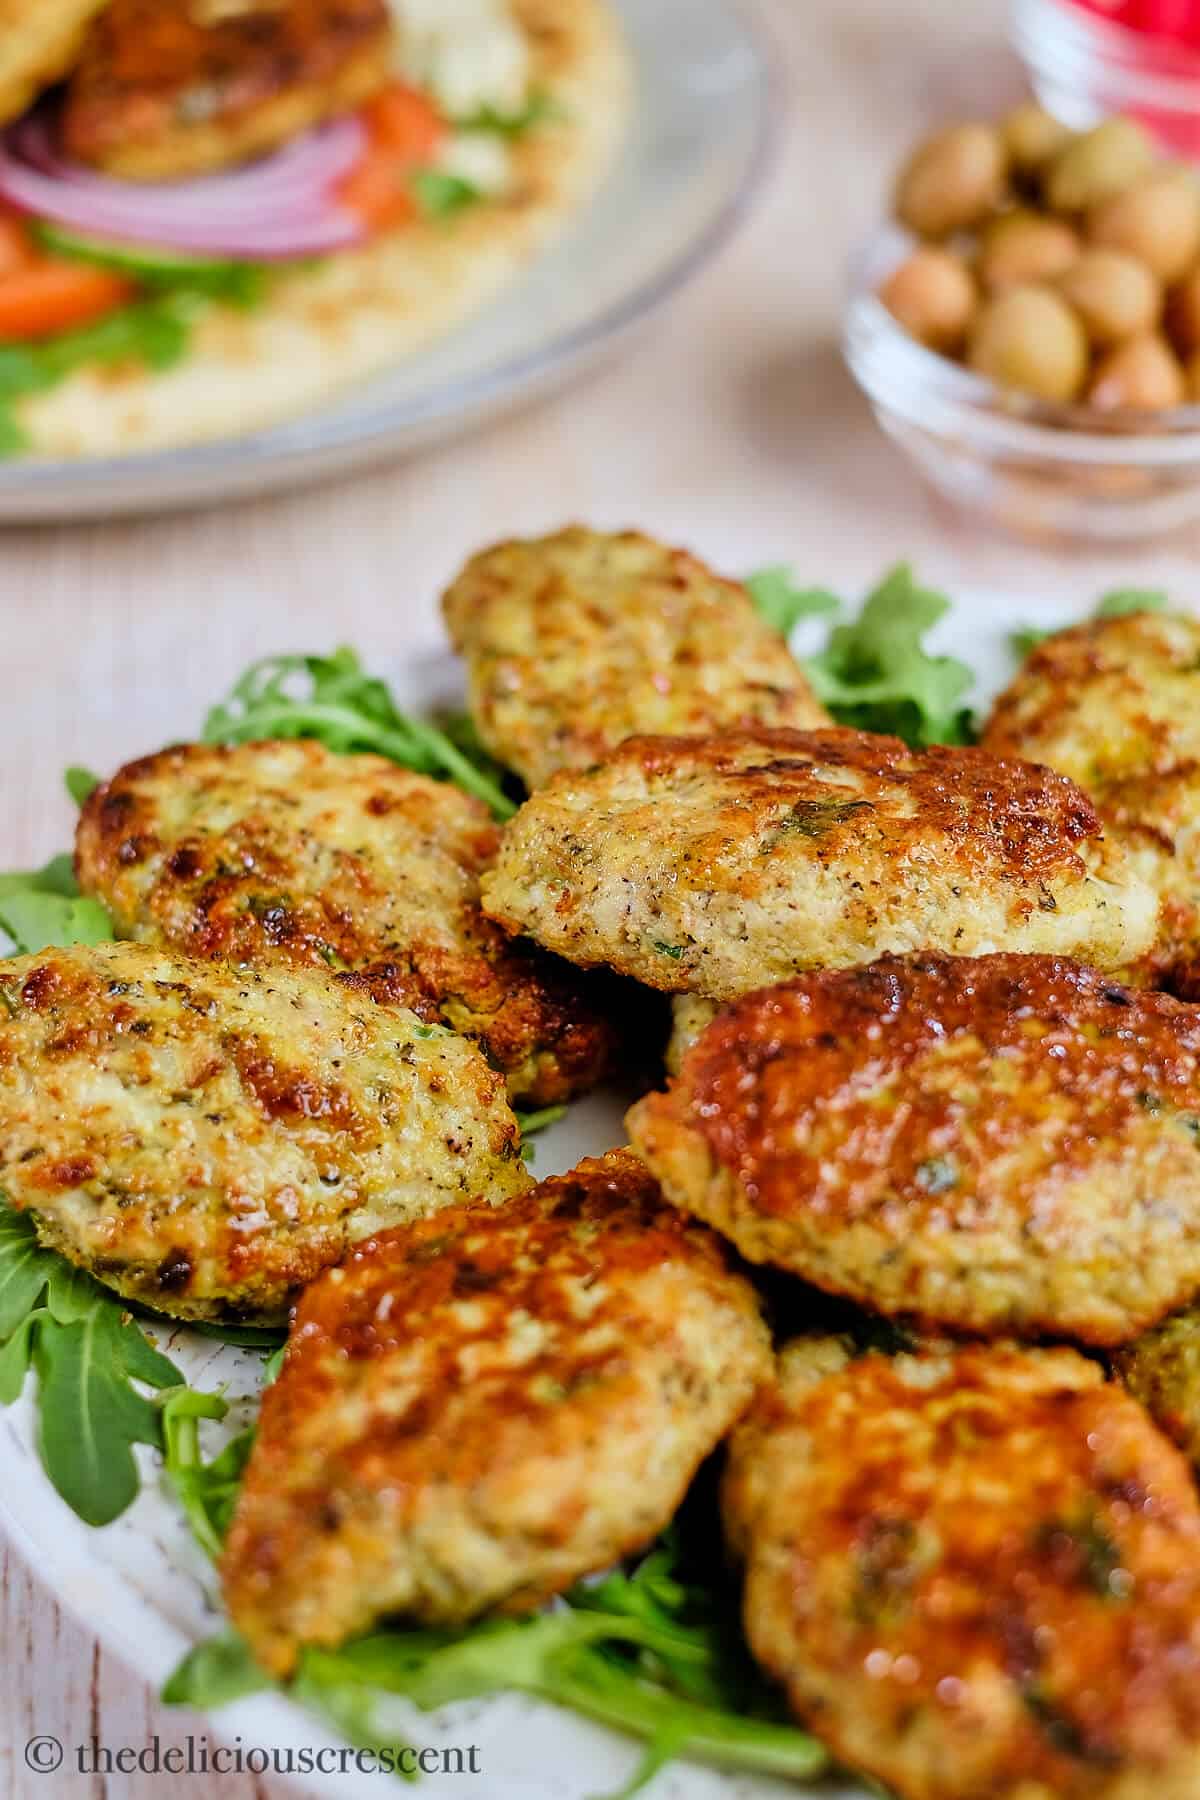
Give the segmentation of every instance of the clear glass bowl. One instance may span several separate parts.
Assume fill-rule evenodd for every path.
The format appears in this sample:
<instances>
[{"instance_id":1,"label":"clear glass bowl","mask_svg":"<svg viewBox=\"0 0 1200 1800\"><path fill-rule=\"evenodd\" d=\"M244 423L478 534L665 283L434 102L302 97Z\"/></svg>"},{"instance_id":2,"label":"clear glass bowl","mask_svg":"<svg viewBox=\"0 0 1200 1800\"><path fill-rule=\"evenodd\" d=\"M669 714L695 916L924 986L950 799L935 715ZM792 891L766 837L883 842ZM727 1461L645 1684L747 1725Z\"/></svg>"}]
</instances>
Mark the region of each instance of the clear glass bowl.
<instances>
[{"instance_id":1,"label":"clear glass bowl","mask_svg":"<svg viewBox=\"0 0 1200 1800\"><path fill-rule=\"evenodd\" d=\"M1043 106L1072 126L1084 128L1115 112L1139 118L1174 155L1200 160L1200 54L1173 40L1152 37L1094 15L1071 0L1012 0L1011 36Z\"/></svg>"},{"instance_id":2,"label":"clear glass bowl","mask_svg":"<svg viewBox=\"0 0 1200 1800\"><path fill-rule=\"evenodd\" d=\"M904 331L876 296L880 283L913 246L913 239L896 227L880 230L854 261L844 323L843 348L849 368L871 402L879 425L899 444L938 491L1003 528L1025 537L1112 540L1148 539L1200 522L1200 405L1159 412L1102 412L1090 407L1049 405L999 388L951 360L924 348Z\"/></svg>"}]
</instances>

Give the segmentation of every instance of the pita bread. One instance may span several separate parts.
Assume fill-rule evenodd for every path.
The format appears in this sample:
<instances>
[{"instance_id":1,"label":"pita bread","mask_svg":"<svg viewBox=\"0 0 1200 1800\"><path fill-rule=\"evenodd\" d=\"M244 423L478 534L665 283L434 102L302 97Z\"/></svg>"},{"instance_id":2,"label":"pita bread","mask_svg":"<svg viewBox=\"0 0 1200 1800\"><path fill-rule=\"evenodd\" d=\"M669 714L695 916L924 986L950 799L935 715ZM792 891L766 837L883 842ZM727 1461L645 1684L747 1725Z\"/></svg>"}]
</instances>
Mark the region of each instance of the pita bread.
<instances>
[{"instance_id":1,"label":"pita bread","mask_svg":"<svg viewBox=\"0 0 1200 1800\"><path fill-rule=\"evenodd\" d=\"M445 335L486 304L589 197L607 171L624 131L630 106L631 68L620 26L604 0L514 0L514 12L533 43L533 89L551 95L563 113L515 142L513 191L501 199L481 202L448 220L422 220L363 247L281 275L264 305L248 313L214 305L196 326L187 360L161 374L134 367L83 369L53 389L24 398L15 409L38 457L102 456L165 449L251 432L311 408Z\"/></svg>"},{"instance_id":2,"label":"pita bread","mask_svg":"<svg viewBox=\"0 0 1200 1800\"><path fill-rule=\"evenodd\" d=\"M108 0L0 0L0 125L6 124L22 115L41 91L61 78L75 62L91 19L101 11Z\"/></svg>"}]
</instances>

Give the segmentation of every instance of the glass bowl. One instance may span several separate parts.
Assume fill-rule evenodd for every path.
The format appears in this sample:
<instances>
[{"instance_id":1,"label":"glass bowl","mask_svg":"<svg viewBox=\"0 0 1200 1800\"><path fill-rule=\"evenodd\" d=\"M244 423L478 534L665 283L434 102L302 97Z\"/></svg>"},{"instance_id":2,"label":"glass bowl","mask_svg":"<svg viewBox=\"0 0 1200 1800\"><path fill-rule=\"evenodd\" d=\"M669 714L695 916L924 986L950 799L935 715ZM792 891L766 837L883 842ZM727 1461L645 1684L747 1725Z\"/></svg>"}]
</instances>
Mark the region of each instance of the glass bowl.
<instances>
[{"instance_id":1,"label":"glass bowl","mask_svg":"<svg viewBox=\"0 0 1200 1800\"><path fill-rule=\"evenodd\" d=\"M1082 129L1115 112L1137 118L1175 155L1200 161L1200 53L1173 39L1155 38L1095 15L1071 0L1012 0L1011 37L1043 106L1070 125Z\"/></svg>"},{"instance_id":2,"label":"glass bowl","mask_svg":"<svg viewBox=\"0 0 1200 1800\"><path fill-rule=\"evenodd\" d=\"M876 297L881 282L913 247L915 241L897 227L885 227L868 244L854 261L844 323L843 348L848 367L872 404L878 423L903 449L938 491L1008 531L1037 539L1134 540L1157 536L1200 522L1200 405L1149 413L1053 405L1007 391L914 341Z\"/></svg>"}]
</instances>

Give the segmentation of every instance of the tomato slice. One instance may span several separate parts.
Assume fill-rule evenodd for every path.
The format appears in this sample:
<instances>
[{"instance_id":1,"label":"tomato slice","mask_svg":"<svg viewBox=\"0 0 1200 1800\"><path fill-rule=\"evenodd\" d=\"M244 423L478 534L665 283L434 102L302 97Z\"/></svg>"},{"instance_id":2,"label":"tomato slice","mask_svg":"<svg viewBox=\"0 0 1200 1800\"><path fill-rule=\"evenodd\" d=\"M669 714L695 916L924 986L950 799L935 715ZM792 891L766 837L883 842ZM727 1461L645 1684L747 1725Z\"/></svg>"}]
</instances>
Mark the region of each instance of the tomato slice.
<instances>
[{"instance_id":1,"label":"tomato slice","mask_svg":"<svg viewBox=\"0 0 1200 1800\"><path fill-rule=\"evenodd\" d=\"M381 231L407 222L415 215L416 207L408 186L408 171L399 165L393 153L370 150L345 180L339 191L339 200L363 220L372 231Z\"/></svg>"},{"instance_id":2,"label":"tomato slice","mask_svg":"<svg viewBox=\"0 0 1200 1800\"><path fill-rule=\"evenodd\" d=\"M396 160L418 165L431 161L446 134L446 126L432 101L425 94L397 82L381 92L364 110L364 118L374 146L381 151L389 151Z\"/></svg>"},{"instance_id":3,"label":"tomato slice","mask_svg":"<svg viewBox=\"0 0 1200 1800\"><path fill-rule=\"evenodd\" d=\"M0 343L30 341L50 337L89 324L126 303L134 291L130 283L109 271L80 264L39 259L0 273Z\"/></svg>"}]
</instances>

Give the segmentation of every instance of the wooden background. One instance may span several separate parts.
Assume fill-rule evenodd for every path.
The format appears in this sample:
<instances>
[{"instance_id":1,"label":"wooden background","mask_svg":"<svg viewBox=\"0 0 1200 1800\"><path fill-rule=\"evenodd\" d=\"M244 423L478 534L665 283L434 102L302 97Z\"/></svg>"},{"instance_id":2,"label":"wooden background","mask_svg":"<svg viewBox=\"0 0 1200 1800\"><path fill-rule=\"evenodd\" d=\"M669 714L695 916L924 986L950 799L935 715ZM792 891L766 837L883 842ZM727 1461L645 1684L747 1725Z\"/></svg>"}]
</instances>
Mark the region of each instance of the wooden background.
<instances>
[{"instance_id":1,"label":"wooden background","mask_svg":"<svg viewBox=\"0 0 1200 1800\"><path fill-rule=\"evenodd\" d=\"M1031 620L1043 599L1138 580L1190 594L1196 545L1098 556L1037 552L990 538L928 496L876 428L837 357L836 336L845 255L875 219L891 159L920 127L933 92L973 79L1000 54L1002 0L761 0L780 55L788 108L781 157L748 228L631 355L555 403L435 455L294 497L140 524L9 532L0 537L0 657L3 669L2 866L30 865L68 842L70 811L59 792L59 769L75 759L101 769L195 730L206 705L254 655L352 641L383 671L441 640L434 596L467 552L492 538L580 518L601 526L635 524L697 548L730 571L788 559L809 579L859 590L892 559L910 555L932 582L1017 591ZM36 1574L0 1546L0 1800L162 1800L167 1783L152 1776L32 1776L20 1755L32 1734L142 1746L154 1732L174 1743L200 1723L159 1708L140 1682L38 1589ZM215 1777L196 1788L212 1800L282 1800L282 1786Z\"/></svg>"}]
</instances>

